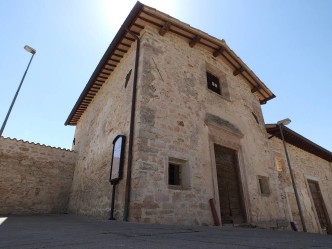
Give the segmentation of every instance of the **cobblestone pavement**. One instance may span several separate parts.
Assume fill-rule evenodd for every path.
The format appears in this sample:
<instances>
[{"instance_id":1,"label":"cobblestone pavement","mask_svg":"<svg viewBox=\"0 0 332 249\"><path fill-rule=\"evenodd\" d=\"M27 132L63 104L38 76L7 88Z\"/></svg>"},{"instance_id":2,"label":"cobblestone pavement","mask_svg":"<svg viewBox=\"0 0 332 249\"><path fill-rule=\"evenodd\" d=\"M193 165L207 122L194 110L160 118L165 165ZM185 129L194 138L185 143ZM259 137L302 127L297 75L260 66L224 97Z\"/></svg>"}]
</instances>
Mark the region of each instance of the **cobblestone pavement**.
<instances>
[{"instance_id":1,"label":"cobblestone pavement","mask_svg":"<svg viewBox=\"0 0 332 249\"><path fill-rule=\"evenodd\" d=\"M241 249L256 248L290 248L295 249L299 248L332 249L332 236L306 233L299 233L288 231L276 231L253 228L223 227L200 227L153 225L147 225L116 221L101 220L93 218L70 215L41 215L39 216L11 216L6 219L0 217L0 248L21 248L25 249L30 248L136 248L140 249L147 248L167 249L170 248L200 248L204 249L209 248Z\"/></svg>"}]
</instances>

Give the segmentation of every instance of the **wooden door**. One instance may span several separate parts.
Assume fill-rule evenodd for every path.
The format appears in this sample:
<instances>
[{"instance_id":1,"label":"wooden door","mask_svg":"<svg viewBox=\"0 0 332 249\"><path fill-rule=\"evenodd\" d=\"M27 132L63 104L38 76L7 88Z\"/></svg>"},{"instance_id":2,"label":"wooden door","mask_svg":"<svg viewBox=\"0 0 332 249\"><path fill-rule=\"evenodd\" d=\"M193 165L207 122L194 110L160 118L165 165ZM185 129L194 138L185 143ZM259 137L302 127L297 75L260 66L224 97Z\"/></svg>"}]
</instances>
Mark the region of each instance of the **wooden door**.
<instances>
[{"instance_id":1,"label":"wooden door","mask_svg":"<svg viewBox=\"0 0 332 249\"><path fill-rule=\"evenodd\" d=\"M243 209L242 189L240 180L239 176L237 159L236 155L236 151L217 145L214 146L216 161L217 176L218 186L220 207L221 219L222 224L239 224L245 222L245 217Z\"/></svg>"},{"instance_id":2,"label":"wooden door","mask_svg":"<svg viewBox=\"0 0 332 249\"><path fill-rule=\"evenodd\" d=\"M325 230L326 228L327 233L331 234L332 232L330 227L329 226L329 221L324 202L322 198L322 197L319 186L317 182L308 180L309 187L314 204L319 221L321 228Z\"/></svg>"}]
</instances>

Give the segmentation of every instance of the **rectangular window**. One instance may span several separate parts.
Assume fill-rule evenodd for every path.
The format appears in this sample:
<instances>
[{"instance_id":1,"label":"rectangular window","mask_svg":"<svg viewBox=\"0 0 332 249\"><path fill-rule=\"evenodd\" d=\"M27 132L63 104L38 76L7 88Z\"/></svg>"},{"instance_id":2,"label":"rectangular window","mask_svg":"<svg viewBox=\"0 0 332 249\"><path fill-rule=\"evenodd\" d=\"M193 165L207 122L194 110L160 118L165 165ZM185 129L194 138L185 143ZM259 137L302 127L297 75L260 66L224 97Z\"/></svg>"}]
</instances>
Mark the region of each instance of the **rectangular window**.
<instances>
[{"instance_id":1,"label":"rectangular window","mask_svg":"<svg viewBox=\"0 0 332 249\"><path fill-rule=\"evenodd\" d=\"M190 167L187 160L185 160L177 158L170 157L169 159L168 157L168 162L166 172L168 173L167 178L167 183L169 188L172 189L179 189L183 190L190 189L191 187L191 178Z\"/></svg>"},{"instance_id":2,"label":"rectangular window","mask_svg":"<svg viewBox=\"0 0 332 249\"><path fill-rule=\"evenodd\" d=\"M169 169L168 167L169 175L169 182L168 180L169 185L173 185L180 186L181 184L181 170L180 165L175 164L171 163L169 163Z\"/></svg>"},{"instance_id":3,"label":"rectangular window","mask_svg":"<svg viewBox=\"0 0 332 249\"><path fill-rule=\"evenodd\" d=\"M266 196L270 195L269 178L264 176L258 176L258 180L260 191L261 194Z\"/></svg>"},{"instance_id":4,"label":"rectangular window","mask_svg":"<svg viewBox=\"0 0 332 249\"><path fill-rule=\"evenodd\" d=\"M212 74L208 72L206 72L207 76L207 83L208 89L209 89L214 92L220 95L221 95L221 90L219 78Z\"/></svg>"}]
</instances>

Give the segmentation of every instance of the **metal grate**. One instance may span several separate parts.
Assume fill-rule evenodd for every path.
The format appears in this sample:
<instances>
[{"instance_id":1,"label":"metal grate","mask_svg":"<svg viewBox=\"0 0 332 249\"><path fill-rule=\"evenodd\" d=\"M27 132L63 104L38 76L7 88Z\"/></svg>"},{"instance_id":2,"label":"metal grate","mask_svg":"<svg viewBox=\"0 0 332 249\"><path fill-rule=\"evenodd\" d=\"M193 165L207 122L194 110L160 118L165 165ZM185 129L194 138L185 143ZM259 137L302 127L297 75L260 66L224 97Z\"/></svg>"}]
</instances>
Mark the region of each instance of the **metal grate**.
<instances>
[{"instance_id":1,"label":"metal grate","mask_svg":"<svg viewBox=\"0 0 332 249\"><path fill-rule=\"evenodd\" d=\"M208 89L209 89L214 92L220 95L221 95L221 89L220 85L219 78L208 72L207 73L207 81Z\"/></svg>"}]
</instances>

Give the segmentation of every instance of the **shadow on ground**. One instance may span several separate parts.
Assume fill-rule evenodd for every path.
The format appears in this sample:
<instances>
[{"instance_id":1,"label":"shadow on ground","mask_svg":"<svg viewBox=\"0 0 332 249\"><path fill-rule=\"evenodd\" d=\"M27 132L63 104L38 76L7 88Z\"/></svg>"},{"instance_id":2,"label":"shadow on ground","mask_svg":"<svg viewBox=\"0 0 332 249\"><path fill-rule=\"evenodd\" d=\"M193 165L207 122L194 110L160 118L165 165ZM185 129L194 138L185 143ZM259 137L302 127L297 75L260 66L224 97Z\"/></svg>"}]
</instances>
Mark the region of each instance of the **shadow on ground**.
<instances>
[{"instance_id":1,"label":"shadow on ground","mask_svg":"<svg viewBox=\"0 0 332 249\"><path fill-rule=\"evenodd\" d=\"M268 248L289 248L296 249L301 248L332 249L332 236L307 233L299 233L288 231L276 231L253 228L223 227L199 227L156 225L148 225L117 221L101 220L93 218L70 215L40 215L38 216L10 216L6 220L0 219L0 248L76 248L133 248L137 249L150 248L164 249L173 248L223 248L227 249Z\"/></svg>"}]
</instances>

